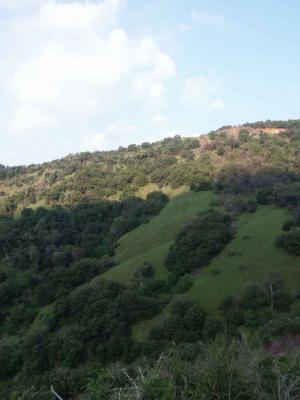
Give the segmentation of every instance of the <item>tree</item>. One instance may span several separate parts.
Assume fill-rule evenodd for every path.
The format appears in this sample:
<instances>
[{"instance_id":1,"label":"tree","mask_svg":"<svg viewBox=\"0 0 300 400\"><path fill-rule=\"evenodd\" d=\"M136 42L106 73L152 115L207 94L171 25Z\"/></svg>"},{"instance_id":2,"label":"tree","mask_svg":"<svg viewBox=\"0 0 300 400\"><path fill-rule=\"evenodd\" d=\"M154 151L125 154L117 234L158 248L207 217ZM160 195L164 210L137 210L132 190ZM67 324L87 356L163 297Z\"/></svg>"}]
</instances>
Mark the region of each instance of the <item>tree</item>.
<instances>
[{"instance_id":1,"label":"tree","mask_svg":"<svg viewBox=\"0 0 300 400\"><path fill-rule=\"evenodd\" d=\"M282 288L283 286L283 282L282 277L275 273L271 273L263 285L264 287L267 291L270 297L270 307L273 312L274 306L274 299L278 294Z\"/></svg>"},{"instance_id":2,"label":"tree","mask_svg":"<svg viewBox=\"0 0 300 400\"><path fill-rule=\"evenodd\" d=\"M242 128L239 133L239 139L241 143L245 143L249 141L250 135L249 131L247 130L248 129Z\"/></svg>"},{"instance_id":3,"label":"tree","mask_svg":"<svg viewBox=\"0 0 300 400\"><path fill-rule=\"evenodd\" d=\"M297 227L292 229L286 233L281 234L276 240L276 244L278 247L282 247L288 252L294 256L300 256L300 228Z\"/></svg>"},{"instance_id":4,"label":"tree","mask_svg":"<svg viewBox=\"0 0 300 400\"><path fill-rule=\"evenodd\" d=\"M233 238L234 232L231 217L216 211L210 210L199 215L187 222L185 227L178 234L175 239L175 243L171 246L167 257L165 263L169 271L180 276L196 268L206 265L215 255L219 253L228 242Z\"/></svg>"}]
</instances>

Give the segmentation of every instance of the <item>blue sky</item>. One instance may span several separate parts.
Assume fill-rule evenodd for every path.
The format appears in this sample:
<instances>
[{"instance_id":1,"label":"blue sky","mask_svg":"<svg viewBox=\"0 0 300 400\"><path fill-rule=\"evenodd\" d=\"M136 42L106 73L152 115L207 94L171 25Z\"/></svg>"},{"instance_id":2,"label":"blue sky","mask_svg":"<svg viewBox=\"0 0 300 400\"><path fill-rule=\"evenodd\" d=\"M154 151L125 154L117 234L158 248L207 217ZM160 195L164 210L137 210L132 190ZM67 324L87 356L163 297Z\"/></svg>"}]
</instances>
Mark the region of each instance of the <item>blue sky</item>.
<instances>
[{"instance_id":1,"label":"blue sky","mask_svg":"<svg viewBox=\"0 0 300 400\"><path fill-rule=\"evenodd\" d=\"M279 1L197 0L98 0L92 1L74 0L70 1L50 0L0 0L0 163L12 165L34 163L55 159L74 152L112 149L122 145L152 141L176 134L188 136L204 133L222 125L267 119L280 119L299 118L300 68L300 3L295 0Z\"/></svg>"}]
</instances>

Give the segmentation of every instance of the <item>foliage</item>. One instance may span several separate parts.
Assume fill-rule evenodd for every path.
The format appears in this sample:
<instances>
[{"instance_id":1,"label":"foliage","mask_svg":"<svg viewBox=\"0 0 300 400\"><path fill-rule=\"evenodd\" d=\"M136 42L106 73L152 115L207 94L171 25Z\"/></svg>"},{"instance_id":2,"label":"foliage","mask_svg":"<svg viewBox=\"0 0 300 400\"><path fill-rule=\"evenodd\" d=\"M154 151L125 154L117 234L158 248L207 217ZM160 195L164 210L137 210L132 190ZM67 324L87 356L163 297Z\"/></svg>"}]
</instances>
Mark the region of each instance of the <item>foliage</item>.
<instances>
[{"instance_id":1,"label":"foliage","mask_svg":"<svg viewBox=\"0 0 300 400\"><path fill-rule=\"evenodd\" d=\"M283 247L286 251L295 256L300 256L300 228L298 227L292 229L278 237L276 243L278 247Z\"/></svg>"},{"instance_id":2,"label":"foliage","mask_svg":"<svg viewBox=\"0 0 300 400\"><path fill-rule=\"evenodd\" d=\"M226 127L198 138L167 138L161 142L130 146L109 152L81 153L40 165L9 167L0 166L0 397L5 398L50 400L49 387L52 383L64 399L85 398L89 400L122 398L191 400L195 399L252 398L286 398L298 389L299 361L287 355L280 358L246 345L245 333L264 341L265 350L275 341L292 341L300 332L298 295L290 290L296 287L296 258L299 254L299 187L300 121L267 121L238 127ZM131 333L142 324L153 328L150 337L139 343ZM178 193L188 186L193 190L167 204L169 200L165 193ZM289 214L277 243L292 255L274 247L275 234ZM223 304L218 314L210 315L209 311L216 308L226 294L233 293ZM199 210L207 210L210 201L229 214L212 210L196 215ZM263 281L267 271L280 269L284 277L273 274ZM255 259L260 251L265 253L264 265ZM242 227L248 223L253 227L250 236ZM153 361L162 350L166 352L157 362ZM261 226L265 224L271 232L267 235ZM281 211L270 204L289 209ZM237 239L233 238L238 225ZM200 274L193 270L202 267ZM122 279L116 278L121 270ZM121 283L106 278L112 277Z\"/></svg>"},{"instance_id":3,"label":"foliage","mask_svg":"<svg viewBox=\"0 0 300 400\"><path fill-rule=\"evenodd\" d=\"M171 312L171 316L164 321L161 326L157 326L151 331L150 336L151 339L158 342L167 342L169 341L177 343L185 342L186 343L192 343L201 339L203 330L205 323L206 314L202 308L199 305L192 301L184 299L179 299L172 302Z\"/></svg>"},{"instance_id":4,"label":"foliage","mask_svg":"<svg viewBox=\"0 0 300 400\"><path fill-rule=\"evenodd\" d=\"M187 272L189 272L196 268L205 266L210 261L212 257L219 253L223 248L233 237L234 231L231 218L216 211L211 210L201 214L188 222L181 232L176 237L175 242L170 248L169 253L165 262L168 270L180 276Z\"/></svg>"},{"instance_id":5,"label":"foliage","mask_svg":"<svg viewBox=\"0 0 300 400\"><path fill-rule=\"evenodd\" d=\"M294 181L299 181L299 172L300 120L289 121L268 121L245 125L239 128L227 126L198 138L184 138L177 136L154 143L144 143L140 145L131 145L126 148L122 147L115 151L76 154L48 163L26 166L0 167L0 214L13 214L24 208L38 204L53 206L58 205L72 205L80 202L134 195L144 186L150 184L160 187L169 186L176 188L186 185L195 190L208 190L217 182L217 188L236 193L247 193L260 190L267 185L273 188L275 184L288 184Z\"/></svg>"},{"instance_id":6,"label":"foliage","mask_svg":"<svg viewBox=\"0 0 300 400\"><path fill-rule=\"evenodd\" d=\"M177 347L166 353L161 354L157 362L150 361L137 364L129 370L114 370L101 372L102 378L97 375L93 381L93 388L91 392L88 387L86 396L91 399L100 400L103 389L102 384L103 380L111 386L110 399L125 399L153 400L157 399L176 400L189 400L204 399L208 400L229 399L262 400L268 398L275 398L296 400L300 389L299 372L299 351L282 356L272 356L251 343L229 340L225 337L220 336L204 345L192 345L191 349ZM187 356L192 351L195 356L190 361Z\"/></svg>"}]
</instances>

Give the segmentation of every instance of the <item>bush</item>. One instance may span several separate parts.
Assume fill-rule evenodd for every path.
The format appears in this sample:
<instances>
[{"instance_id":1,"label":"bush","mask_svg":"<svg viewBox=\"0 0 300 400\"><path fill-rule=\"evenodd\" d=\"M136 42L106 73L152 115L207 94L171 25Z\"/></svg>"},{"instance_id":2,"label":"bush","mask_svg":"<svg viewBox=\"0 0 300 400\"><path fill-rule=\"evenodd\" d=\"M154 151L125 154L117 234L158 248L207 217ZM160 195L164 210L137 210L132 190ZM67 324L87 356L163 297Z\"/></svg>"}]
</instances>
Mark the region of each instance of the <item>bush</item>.
<instances>
[{"instance_id":1,"label":"bush","mask_svg":"<svg viewBox=\"0 0 300 400\"><path fill-rule=\"evenodd\" d=\"M139 291L140 294L147 296L153 297L164 294L168 294L171 293L171 287L169 283L165 280L160 280L150 279L148 280L147 280Z\"/></svg>"},{"instance_id":2,"label":"bush","mask_svg":"<svg viewBox=\"0 0 300 400\"><path fill-rule=\"evenodd\" d=\"M213 186L213 182L211 181L203 181L198 183L194 183L190 186L190 190L195 192L204 191L208 191L212 190Z\"/></svg>"},{"instance_id":3,"label":"bush","mask_svg":"<svg viewBox=\"0 0 300 400\"><path fill-rule=\"evenodd\" d=\"M295 227L297 226L296 221L292 220L288 220L285 222L284 223L282 227L282 230L286 232L290 230L290 229Z\"/></svg>"},{"instance_id":4,"label":"bush","mask_svg":"<svg viewBox=\"0 0 300 400\"><path fill-rule=\"evenodd\" d=\"M264 328L263 333L263 337L267 338L267 339L271 337L281 337L285 336L289 334L299 334L300 330L300 317L296 317L292 318L290 316L284 315L269 321L268 325Z\"/></svg>"},{"instance_id":5,"label":"bush","mask_svg":"<svg viewBox=\"0 0 300 400\"><path fill-rule=\"evenodd\" d=\"M292 255L296 256L300 256L300 228L294 228L292 229L286 233L284 233L281 235L276 239L276 243L277 247L281 247L285 249L286 251Z\"/></svg>"},{"instance_id":6,"label":"bush","mask_svg":"<svg viewBox=\"0 0 300 400\"><path fill-rule=\"evenodd\" d=\"M258 190L256 196L257 203L263 205L267 205L273 202L273 187L266 187Z\"/></svg>"},{"instance_id":7,"label":"bush","mask_svg":"<svg viewBox=\"0 0 300 400\"><path fill-rule=\"evenodd\" d=\"M145 283L147 279L151 278L154 274L154 270L151 264L147 262L145 262L140 266L134 274L130 281L130 287L133 289L142 288Z\"/></svg>"},{"instance_id":8,"label":"bush","mask_svg":"<svg viewBox=\"0 0 300 400\"><path fill-rule=\"evenodd\" d=\"M241 143L245 143L249 141L250 137L250 134L248 130L244 128L242 128L239 133L239 140Z\"/></svg>"},{"instance_id":9,"label":"bush","mask_svg":"<svg viewBox=\"0 0 300 400\"><path fill-rule=\"evenodd\" d=\"M293 182L295 183L287 184L279 184L274 187L274 200L277 205L281 207L297 207L300 203L300 182Z\"/></svg>"},{"instance_id":10,"label":"bush","mask_svg":"<svg viewBox=\"0 0 300 400\"><path fill-rule=\"evenodd\" d=\"M150 193L149 193L146 198L147 206L147 213L151 215L155 215L159 213L169 201L169 197L165 194L159 191L154 191Z\"/></svg>"},{"instance_id":11,"label":"bush","mask_svg":"<svg viewBox=\"0 0 300 400\"><path fill-rule=\"evenodd\" d=\"M20 369L22 365L22 360L20 348L19 344L8 340L3 337L0 341L0 380L6 380L13 377Z\"/></svg>"},{"instance_id":12,"label":"bush","mask_svg":"<svg viewBox=\"0 0 300 400\"><path fill-rule=\"evenodd\" d=\"M198 267L206 265L214 256L220 252L223 248L233 237L234 232L231 219L228 215L224 215L216 211L209 211L199 215L188 222L181 232L176 236L175 243L171 246L165 262L167 269L171 272L180 276Z\"/></svg>"},{"instance_id":13,"label":"bush","mask_svg":"<svg viewBox=\"0 0 300 400\"><path fill-rule=\"evenodd\" d=\"M175 291L178 295L179 294L187 292L193 285L193 280L190 274L186 274L179 278L176 284Z\"/></svg>"},{"instance_id":14,"label":"bush","mask_svg":"<svg viewBox=\"0 0 300 400\"><path fill-rule=\"evenodd\" d=\"M200 306L193 301L182 298L180 299L174 300L171 306L171 316L164 321L161 325L154 328L150 333L150 338L159 341L173 341L177 343L193 343L199 341L202 336L202 331L205 324L206 314Z\"/></svg>"},{"instance_id":15,"label":"bush","mask_svg":"<svg viewBox=\"0 0 300 400\"><path fill-rule=\"evenodd\" d=\"M241 196L227 196L223 199L223 203L227 211L234 215L238 215L241 213L245 212L252 213L256 211L258 205L255 199L248 199Z\"/></svg>"}]
</instances>

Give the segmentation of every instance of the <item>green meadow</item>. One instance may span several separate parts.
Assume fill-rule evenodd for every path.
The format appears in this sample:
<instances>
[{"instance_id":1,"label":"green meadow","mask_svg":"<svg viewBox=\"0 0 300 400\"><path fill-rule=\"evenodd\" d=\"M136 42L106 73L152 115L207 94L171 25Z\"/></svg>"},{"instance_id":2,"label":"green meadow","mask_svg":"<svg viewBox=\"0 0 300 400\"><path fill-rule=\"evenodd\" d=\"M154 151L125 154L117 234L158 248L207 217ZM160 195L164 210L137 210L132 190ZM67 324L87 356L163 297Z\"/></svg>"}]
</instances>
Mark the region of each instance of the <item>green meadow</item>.
<instances>
[{"instance_id":1,"label":"green meadow","mask_svg":"<svg viewBox=\"0 0 300 400\"><path fill-rule=\"evenodd\" d=\"M151 263L155 270L156 277L161 278L165 277L167 273L164 264L164 260L168 252L169 247L172 243L177 233L183 226L185 221L189 218L200 212L208 209L213 196L212 192L199 192L197 193L189 191L174 197L166 206L159 215L153 218L146 224L141 225L136 229L123 236L119 241L119 245L117 249L115 258L120 264L107 272L102 277L125 283L129 280L138 267L145 261Z\"/></svg>"},{"instance_id":2,"label":"green meadow","mask_svg":"<svg viewBox=\"0 0 300 400\"><path fill-rule=\"evenodd\" d=\"M288 211L272 206L260 206L255 213L242 214L236 222L236 232L235 237L218 256L214 258L209 265L193 272L194 283L187 295L201 304L210 314L218 315L218 307L228 295L237 293L249 284L263 280L272 272L279 272L283 277L289 290L295 290L299 286L300 278L300 270L299 259L278 248L274 244L276 236L280 233L283 222L288 218ZM121 238L116 253L116 259L119 263L116 267L110 270L97 279L105 277L126 284L140 265L147 260L154 268L156 279L166 278L167 273L164 263L169 247L174 240L177 233L183 226L186 220L199 212L207 210L213 198L213 194L209 192L186 192L172 199L160 214ZM153 326L163 320L168 311L168 306L162 313L151 320L143 322L134 327L134 336L138 339L142 339Z\"/></svg>"}]
</instances>

